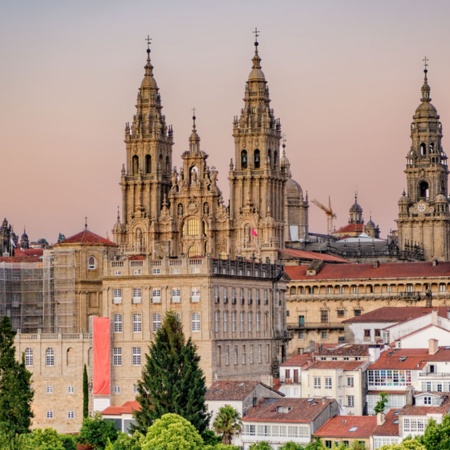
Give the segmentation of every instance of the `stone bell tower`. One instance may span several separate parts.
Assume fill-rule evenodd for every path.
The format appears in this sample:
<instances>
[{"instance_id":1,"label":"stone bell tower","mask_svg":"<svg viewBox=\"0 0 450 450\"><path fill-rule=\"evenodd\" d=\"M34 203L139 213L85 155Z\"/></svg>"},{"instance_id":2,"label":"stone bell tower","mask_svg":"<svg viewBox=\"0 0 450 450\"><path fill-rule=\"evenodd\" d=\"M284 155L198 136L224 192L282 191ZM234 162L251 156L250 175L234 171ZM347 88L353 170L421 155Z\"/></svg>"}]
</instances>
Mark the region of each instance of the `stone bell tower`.
<instances>
[{"instance_id":1,"label":"stone bell tower","mask_svg":"<svg viewBox=\"0 0 450 450\"><path fill-rule=\"evenodd\" d=\"M230 190L230 210L231 226L235 231L232 244L232 255L274 261L277 257L277 250L284 247L285 205L285 187L287 176L286 168L280 155L281 125L270 106L269 90L261 66L261 59L258 53L258 31L255 29L255 51L252 68L245 88L244 107L239 118L235 116L233 124L233 135L235 143L235 159L231 161L229 174Z\"/></svg>"},{"instance_id":2,"label":"stone bell tower","mask_svg":"<svg viewBox=\"0 0 450 450\"><path fill-rule=\"evenodd\" d=\"M448 176L447 157L442 146L442 125L436 109L431 103L430 92L427 76L427 58L425 58L424 83L421 89L421 103L415 112L411 126L411 136L412 144L407 156L406 172L406 189L399 201L399 215L397 220L400 250L406 254L411 248L422 248L425 260L448 260L450 256L450 221L448 195Z\"/></svg>"}]
</instances>

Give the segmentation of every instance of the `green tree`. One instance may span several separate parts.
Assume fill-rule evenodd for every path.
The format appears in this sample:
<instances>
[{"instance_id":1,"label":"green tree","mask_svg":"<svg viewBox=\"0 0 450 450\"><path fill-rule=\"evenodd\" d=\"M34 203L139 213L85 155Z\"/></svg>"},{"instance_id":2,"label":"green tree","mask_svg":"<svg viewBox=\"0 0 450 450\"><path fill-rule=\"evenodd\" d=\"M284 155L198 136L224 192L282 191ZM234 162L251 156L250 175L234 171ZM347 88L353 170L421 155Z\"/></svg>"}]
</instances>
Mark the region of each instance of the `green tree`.
<instances>
[{"instance_id":1,"label":"green tree","mask_svg":"<svg viewBox=\"0 0 450 450\"><path fill-rule=\"evenodd\" d=\"M0 322L0 430L4 433L11 437L17 434L21 434L28 433L33 415L31 405L34 394L31 384L31 373L25 367L24 357L22 355L22 361L18 362L15 357L15 351L14 340L16 333L12 328L10 320L7 316L3 316Z\"/></svg>"},{"instance_id":2,"label":"green tree","mask_svg":"<svg viewBox=\"0 0 450 450\"><path fill-rule=\"evenodd\" d=\"M242 428L242 424L240 416L237 410L230 406L231 405L227 405L220 408L216 417L213 424L213 427L216 432L222 435L222 443L227 445L231 444L232 437L235 433L240 432Z\"/></svg>"},{"instance_id":3,"label":"green tree","mask_svg":"<svg viewBox=\"0 0 450 450\"><path fill-rule=\"evenodd\" d=\"M145 437L137 431L131 436L125 433L119 432L117 439L113 444L110 440L104 450L141 450Z\"/></svg>"},{"instance_id":4,"label":"green tree","mask_svg":"<svg viewBox=\"0 0 450 450\"><path fill-rule=\"evenodd\" d=\"M374 408L374 412L377 414L382 413L384 413L385 408L388 402L388 397L386 393L385 392L381 392L380 395L380 397Z\"/></svg>"},{"instance_id":5,"label":"green tree","mask_svg":"<svg viewBox=\"0 0 450 450\"><path fill-rule=\"evenodd\" d=\"M137 386L138 392L137 399L142 409L134 413L137 425L132 428L145 434L148 428L157 419L168 413L174 413L180 415L193 424L202 435L208 427L210 416L207 412L205 401L206 390L205 377L199 365L200 358L197 353L197 348L190 338L186 342L179 317L173 312L167 312L164 318L162 326L158 331L154 341L149 348L149 352L146 356L146 364L142 373L142 377Z\"/></svg>"},{"instance_id":6,"label":"green tree","mask_svg":"<svg viewBox=\"0 0 450 450\"><path fill-rule=\"evenodd\" d=\"M450 417L447 413L443 418L441 423L439 425L432 417L428 422L425 430L423 434L415 439L426 447L426 449L437 450L450 449Z\"/></svg>"},{"instance_id":7,"label":"green tree","mask_svg":"<svg viewBox=\"0 0 450 450\"><path fill-rule=\"evenodd\" d=\"M203 440L197 430L189 421L178 415L170 413L163 416L155 421L148 431L142 446L142 450L203 450L204 445Z\"/></svg>"},{"instance_id":8,"label":"green tree","mask_svg":"<svg viewBox=\"0 0 450 450\"><path fill-rule=\"evenodd\" d=\"M290 441L279 447L279 450L304 450L304 447L301 445L294 442Z\"/></svg>"},{"instance_id":9,"label":"green tree","mask_svg":"<svg viewBox=\"0 0 450 450\"><path fill-rule=\"evenodd\" d=\"M66 450L60 435L53 429L49 428L43 429L38 428L34 430L28 436L27 443L24 448L28 450Z\"/></svg>"},{"instance_id":10,"label":"green tree","mask_svg":"<svg viewBox=\"0 0 450 450\"><path fill-rule=\"evenodd\" d=\"M380 450L429 450L422 444L418 441L414 439L405 439L405 440L398 444L386 445L381 447Z\"/></svg>"},{"instance_id":11,"label":"green tree","mask_svg":"<svg viewBox=\"0 0 450 450\"><path fill-rule=\"evenodd\" d=\"M268 442L264 441L260 441L260 442L252 444L249 449L250 450L273 450L273 449L269 444Z\"/></svg>"},{"instance_id":12,"label":"green tree","mask_svg":"<svg viewBox=\"0 0 450 450\"><path fill-rule=\"evenodd\" d=\"M83 377L82 383L83 391L83 418L84 418L88 417L89 413L89 390L88 377L86 364L84 364Z\"/></svg>"},{"instance_id":13,"label":"green tree","mask_svg":"<svg viewBox=\"0 0 450 450\"><path fill-rule=\"evenodd\" d=\"M118 432L114 425L111 421L104 420L98 412L93 418L89 417L83 419L82 426L78 435L77 438L78 443L86 445L87 444L93 445L95 449L104 450L109 440L114 443L117 438Z\"/></svg>"},{"instance_id":14,"label":"green tree","mask_svg":"<svg viewBox=\"0 0 450 450\"><path fill-rule=\"evenodd\" d=\"M305 446L305 450L324 450L325 448L324 444L321 442L320 438L315 438L312 442L309 443Z\"/></svg>"}]
</instances>

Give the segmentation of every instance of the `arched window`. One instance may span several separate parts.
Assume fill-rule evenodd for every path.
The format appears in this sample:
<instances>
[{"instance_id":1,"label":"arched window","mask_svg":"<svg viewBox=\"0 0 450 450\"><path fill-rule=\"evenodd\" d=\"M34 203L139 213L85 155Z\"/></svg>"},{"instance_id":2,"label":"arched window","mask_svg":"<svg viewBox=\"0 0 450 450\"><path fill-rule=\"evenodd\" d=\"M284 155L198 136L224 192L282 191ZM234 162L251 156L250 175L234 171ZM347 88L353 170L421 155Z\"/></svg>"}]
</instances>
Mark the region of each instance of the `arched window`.
<instances>
[{"instance_id":1,"label":"arched window","mask_svg":"<svg viewBox=\"0 0 450 450\"><path fill-rule=\"evenodd\" d=\"M166 172L168 172L169 174L170 170L170 159L168 155L166 158Z\"/></svg>"},{"instance_id":2,"label":"arched window","mask_svg":"<svg viewBox=\"0 0 450 450\"><path fill-rule=\"evenodd\" d=\"M277 151L274 151L274 165L275 167L278 163L278 155Z\"/></svg>"},{"instance_id":3,"label":"arched window","mask_svg":"<svg viewBox=\"0 0 450 450\"><path fill-rule=\"evenodd\" d=\"M426 147L425 143L421 143L420 146L420 154L421 156L425 156L426 154Z\"/></svg>"},{"instance_id":4,"label":"arched window","mask_svg":"<svg viewBox=\"0 0 450 450\"><path fill-rule=\"evenodd\" d=\"M28 366L33 366L33 350L30 348L26 348L25 353L25 365Z\"/></svg>"},{"instance_id":5,"label":"arched window","mask_svg":"<svg viewBox=\"0 0 450 450\"><path fill-rule=\"evenodd\" d=\"M200 221L196 218L194 218L187 221L185 227L185 234L188 236L199 236L200 232Z\"/></svg>"},{"instance_id":6,"label":"arched window","mask_svg":"<svg viewBox=\"0 0 450 450\"><path fill-rule=\"evenodd\" d=\"M189 179L190 184L196 184L198 180L198 170L197 166L192 166L190 169L189 175L190 177L190 181Z\"/></svg>"},{"instance_id":7,"label":"arched window","mask_svg":"<svg viewBox=\"0 0 450 450\"><path fill-rule=\"evenodd\" d=\"M142 250L143 248L143 241L142 230L139 228L137 228L135 233L136 237L136 242L138 250Z\"/></svg>"},{"instance_id":8,"label":"arched window","mask_svg":"<svg viewBox=\"0 0 450 450\"><path fill-rule=\"evenodd\" d=\"M183 205L180 203L179 203L177 208L177 212L179 216L182 216L183 214Z\"/></svg>"},{"instance_id":9,"label":"arched window","mask_svg":"<svg viewBox=\"0 0 450 450\"><path fill-rule=\"evenodd\" d=\"M46 366L51 367L55 366L54 365L55 360L54 359L54 349L52 348L47 348L46 351L46 361L45 359Z\"/></svg>"},{"instance_id":10,"label":"arched window","mask_svg":"<svg viewBox=\"0 0 450 450\"><path fill-rule=\"evenodd\" d=\"M151 155L146 155L145 164L145 172L146 174L150 174L152 169L151 164Z\"/></svg>"},{"instance_id":11,"label":"arched window","mask_svg":"<svg viewBox=\"0 0 450 450\"><path fill-rule=\"evenodd\" d=\"M96 269L96 258L93 256L89 256L88 261L88 270L92 270Z\"/></svg>"},{"instance_id":12,"label":"arched window","mask_svg":"<svg viewBox=\"0 0 450 450\"><path fill-rule=\"evenodd\" d=\"M268 149L268 159L269 165L271 168L272 162L272 154L270 149Z\"/></svg>"},{"instance_id":13,"label":"arched window","mask_svg":"<svg viewBox=\"0 0 450 450\"><path fill-rule=\"evenodd\" d=\"M192 245L188 250L188 257L192 257L201 256L199 248L197 245Z\"/></svg>"},{"instance_id":14,"label":"arched window","mask_svg":"<svg viewBox=\"0 0 450 450\"><path fill-rule=\"evenodd\" d=\"M429 186L427 182L425 181L421 181L419 184L419 197L422 198L428 198L429 196Z\"/></svg>"},{"instance_id":15,"label":"arched window","mask_svg":"<svg viewBox=\"0 0 450 450\"><path fill-rule=\"evenodd\" d=\"M66 365L69 366L74 364L75 362L75 352L73 348L69 347L66 352Z\"/></svg>"},{"instance_id":16,"label":"arched window","mask_svg":"<svg viewBox=\"0 0 450 450\"><path fill-rule=\"evenodd\" d=\"M251 241L251 228L250 224L246 224L244 227L244 242L248 242L247 243Z\"/></svg>"},{"instance_id":17,"label":"arched window","mask_svg":"<svg viewBox=\"0 0 450 450\"><path fill-rule=\"evenodd\" d=\"M260 150L258 149L256 149L254 153L254 168L256 169L260 168Z\"/></svg>"},{"instance_id":18,"label":"arched window","mask_svg":"<svg viewBox=\"0 0 450 450\"><path fill-rule=\"evenodd\" d=\"M139 170L139 159L137 155L134 155L132 159L133 173L133 175L137 175Z\"/></svg>"},{"instance_id":19,"label":"arched window","mask_svg":"<svg viewBox=\"0 0 450 450\"><path fill-rule=\"evenodd\" d=\"M247 152L246 150L242 150L241 153L241 167L244 169L248 168L247 167L248 161L247 156Z\"/></svg>"}]
</instances>

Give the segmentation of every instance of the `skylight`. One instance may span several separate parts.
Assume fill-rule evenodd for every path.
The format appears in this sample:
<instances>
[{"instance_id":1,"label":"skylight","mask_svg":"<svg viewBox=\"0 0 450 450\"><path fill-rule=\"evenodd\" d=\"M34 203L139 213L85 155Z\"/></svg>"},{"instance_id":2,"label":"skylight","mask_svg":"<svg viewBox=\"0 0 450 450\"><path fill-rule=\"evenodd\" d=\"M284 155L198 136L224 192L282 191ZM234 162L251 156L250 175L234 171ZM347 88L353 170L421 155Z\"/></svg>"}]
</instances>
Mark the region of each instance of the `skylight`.
<instances>
[{"instance_id":1,"label":"skylight","mask_svg":"<svg viewBox=\"0 0 450 450\"><path fill-rule=\"evenodd\" d=\"M353 426L355 427L351 427L349 430L349 432L354 432L359 428L357 427Z\"/></svg>"}]
</instances>

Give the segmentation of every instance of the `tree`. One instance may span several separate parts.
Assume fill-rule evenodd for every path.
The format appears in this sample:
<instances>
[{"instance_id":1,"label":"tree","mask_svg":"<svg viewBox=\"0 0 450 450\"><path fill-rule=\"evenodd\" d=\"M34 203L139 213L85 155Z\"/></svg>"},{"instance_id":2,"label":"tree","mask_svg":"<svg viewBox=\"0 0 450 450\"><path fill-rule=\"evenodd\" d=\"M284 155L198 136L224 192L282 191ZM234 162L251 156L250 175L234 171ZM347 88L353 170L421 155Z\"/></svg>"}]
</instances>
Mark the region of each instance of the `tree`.
<instances>
[{"instance_id":1,"label":"tree","mask_svg":"<svg viewBox=\"0 0 450 450\"><path fill-rule=\"evenodd\" d=\"M89 393L88 376L87 371L86 364L84 365L83 376L82 384L83 388L83 418L84 418L88 417L89 413Z\"/></svg>"},{"instance_id":2,"label":"tree","mask_svg":"<svg viewBox=\"0 0 450 450\"><path fill-rule=\"evenodd\" d=\"M0 429L9 436L20 434L28 433L33 415L31 405L34 394L31 384L31 373L26 368L23 354L22 361L18 362L15 357L15 353L14 338L16 333L12 328L9 317L5 316L0 320Z\"/></svg>"},{"instance_id":3,"label":"tree","mask_svg":"<svg viewBox=\"0 0 450 450\"><path fill-rule=\"evenodd\" d=\"M114 442L117 438L118 432L113 423L102 418L100 413L97 413L94 418L88 417L84 419L77 439L78 443L86 445L87 444L93 445L95 449L103 450L109 441Z\"/></svg>"},{"instance_id":4,"label":"tree","mask_svg":"<svg viewBox=\"0 0 450 450\"><path fill-rule=\"evenodd\" d=\"M405 439L402 443L389 445L385 445L380 448L380 450L430 450L416 440L414 439Z\"/></svg>"},{"instance_id":5,"label":"tree","mask_svg":"<svg viewBox=\"0 0 450 450\"><path fill-rule=\"evenodd\" d=\"M31 450L65 450L65 447L61 438L59 434L55 430L50 428L42 429L38 428L28 435L27 444L25 448Z\"/></svg>"},{"instance_id":6,"label":"tree","mask_svg":"<svg viewBox=\"0 0 450 450\"><path fill-rule=\"evenodd\" d=\"M301 445L294 442L290 441L279 447L279 450L304 450L304 447Z\"/></svg>"},{"instance_id":7,"label":"tree","mask_svg":"<svg viewBox=\"0 0 450 450\"><path fill-rule=\"evenodd\" d=\"M203 441L197 430L189 421L178 415L170 413L163 416L155 421L148 431L142 446L142 450L202 450L204 446Z\"/></svg>"},{"instance_id":8,"label":"tree","mask_svg":"<svg viewBox=\"0 0 450 450\"><path fill-rule=\"evenodd\" d=\"M207 412L205 401L206 389L205 378L199 364L200 358L197 354L197 348L190 338L186 342L182 328L181 322L175 312L167 312L164 318L162 326L158 331L154 341L149 348L149 352L146 356L146 364L142 373L142 377L137 386L138 392L137 399L142 409L134 413L136 424L133 429L145 434L148 428L157 419L168 413L174 413L186 418L202 435L208 427L210 416Z\"/></svg>"},{"instance_id":9,"label":"tree","mask_svg":"<svg viewBox=\"0 0 450 450\"><path fill-rule=\"evenodd\" d=\"M415 439L426 447L426 449L438 450L449 449L450 447L450 417L448 414L443 417L442 423L438 424L432 417L428 422L425 430L423 434Z\"/></svg>"},{"instance_id":10,"label":"tree","mask_svg":"<svg viewBox=\"0 0 450 450\"><path fill-rule=\"evenodd\" d=\"M222 434L222 443L227 445L231 444L232 437L234 433L240 432L242 428L242 424L240 416L237 410L230 406L231 405L227 405L220 408L218 413L214 421L213 425L214 429L217 433Z\"/></svg>"},{"instance_id":11,"label":"tree","mask_svg":"<svg viewBox=\"0 0 450 450\"><path fill-rule=\"evenodd\" d=\"M269 444L269 443L265 441L260 441L262 442L255 443L250 446L249 450L273 450L273 449Z\"/></svg>"},{"instance_id":12,"label":"tree","mask_svg":"<svg viewBox=\"0 0 450 450\"><path fill-rule=\"evenodd\" d=\"M385 408L388 402L388 397L386 393L385 392L381 392L380 395L380 397L374 408L374 412L377 414L382 413L384 413Z\"/></svg>"}]
</instances>

